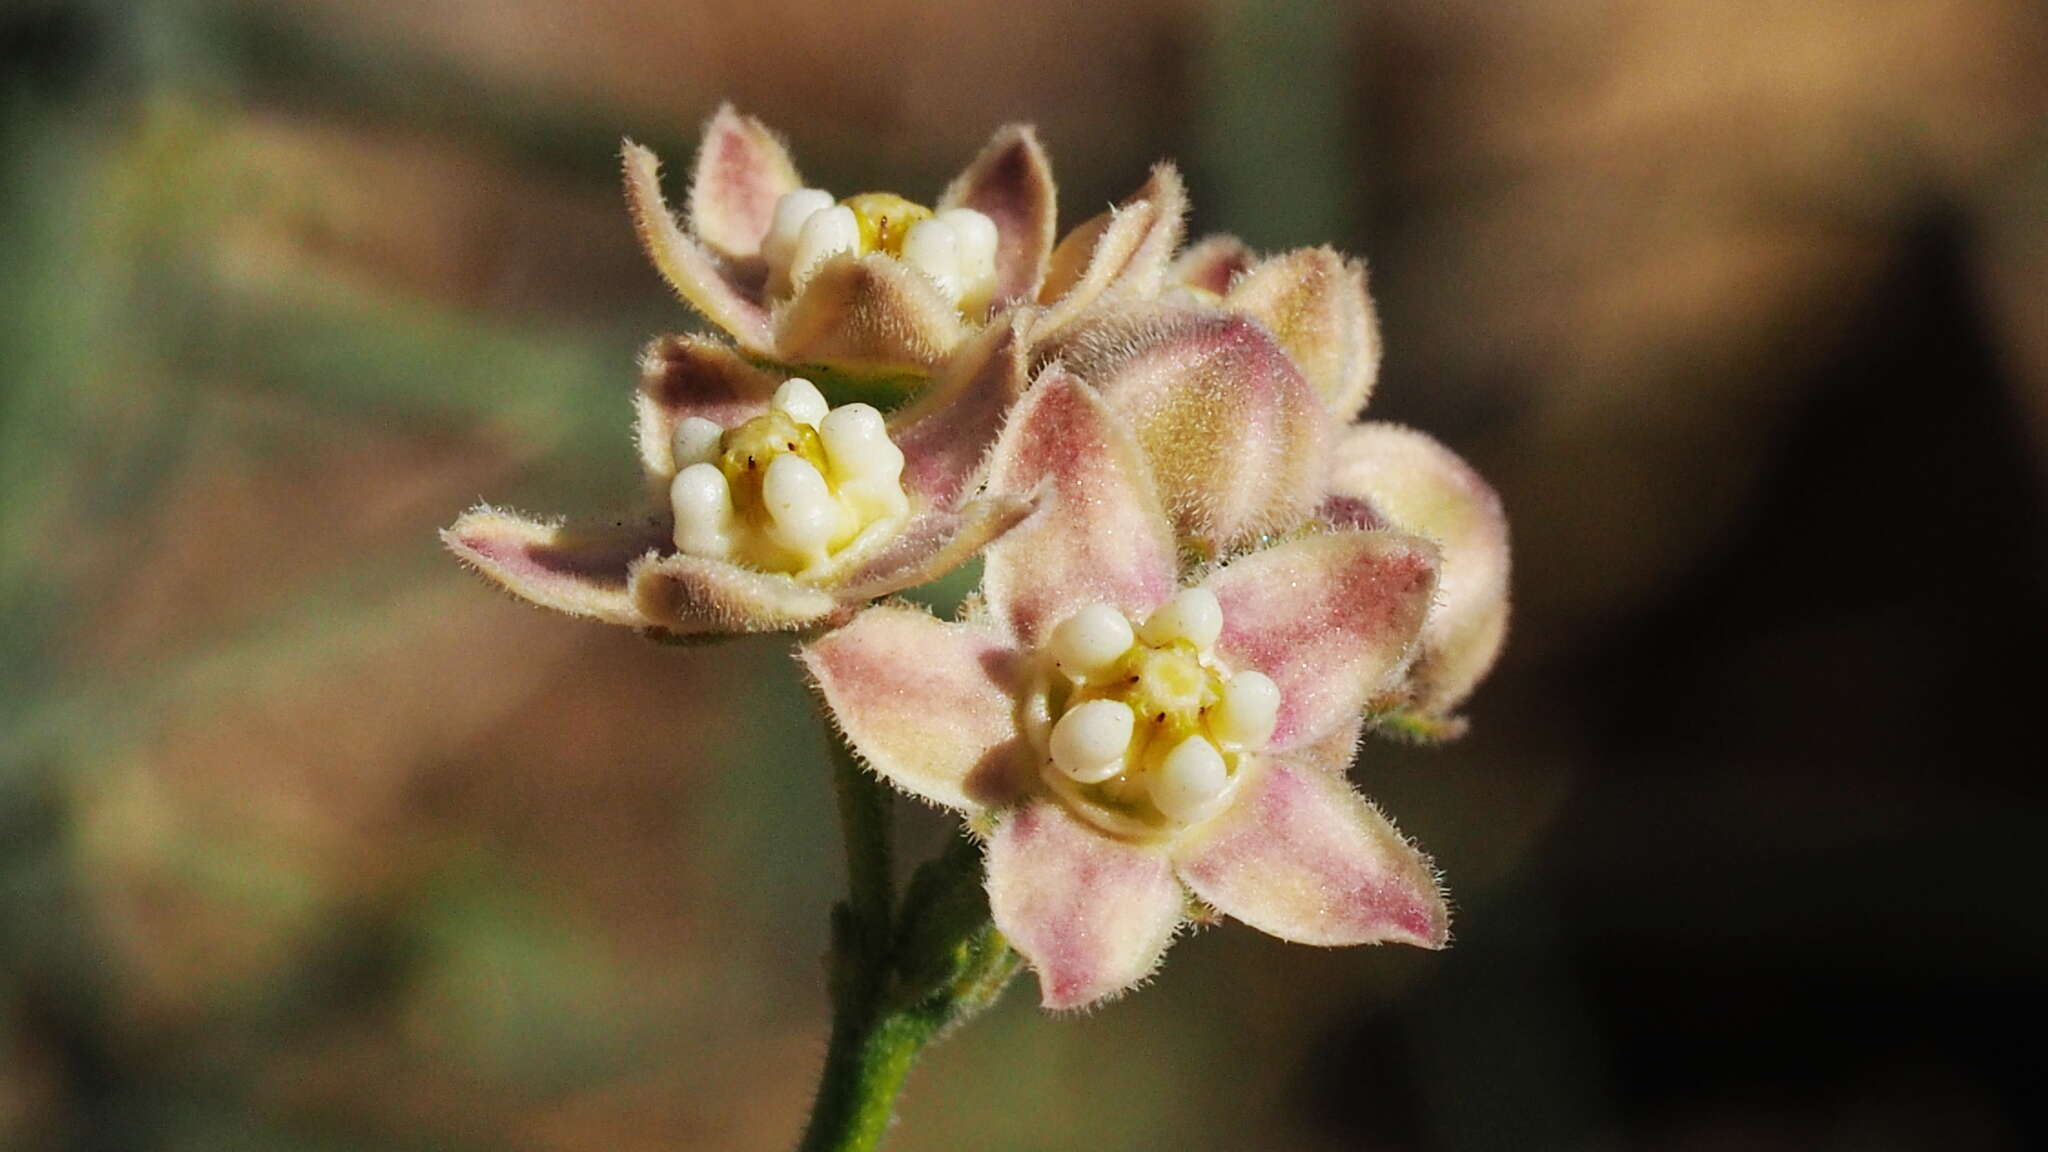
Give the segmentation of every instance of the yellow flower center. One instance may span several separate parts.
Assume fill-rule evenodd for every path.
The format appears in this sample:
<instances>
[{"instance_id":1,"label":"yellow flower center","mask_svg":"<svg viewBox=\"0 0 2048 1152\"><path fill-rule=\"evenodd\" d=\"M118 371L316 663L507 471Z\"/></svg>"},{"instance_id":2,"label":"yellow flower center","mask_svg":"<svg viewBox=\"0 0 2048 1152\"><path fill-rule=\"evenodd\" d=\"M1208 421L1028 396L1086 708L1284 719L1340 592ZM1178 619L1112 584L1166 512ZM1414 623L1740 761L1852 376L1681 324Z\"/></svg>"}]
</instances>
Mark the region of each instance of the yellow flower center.
<instances>
[{"instance_id":1,"label":"yellow flower center","mask_svg":"<svg viewBox=\"0 0 2048 1152\"><path fill-rule=\"evenodd\" d=\"M787 297L799 293L820 268L840 257L878 255L894 258L922 274L938 293L969 319L980 319L992 304L996 285L995 261L999 239L994 223L982 213L962 207L936 211L892 192L865 192L837 202L824 190L805 188L784 195L776 205L769 230L761 245L768 272L767 290L772 297Z\"/></svg>"},{"instance_id":2,"label":"yellow flower center","mask_svg":"<svg viewBox=\"0 0 2048 1152\"><path fill-rule=\"evenodd\" d=\"M770 411L728 430L700 417L685 418L674 431L674 453L678 470L670 486L676 548L689 554L727 560L763 570L802 574L817 570L859 540L895 530L908 513L908 497L900 481L904 460L876 409L861 403L831 408L811 382L795 377L777 389Z\"/></svg>"},{"instance_id":3,"label":"yellow flower center","mask_svg":"<svg viewBox=\"0 0 2048 1152\"><path fill-rule=\"evenodd\" d=\"M1027 727L1042 756L1043 779L1079 814L1114 835L1154 839L1210 817L1224 807L1247 758L1265 745L1277 720L1280 691L1271 679L1253 670L1228 670L1213 651L1222 631L1222 610L1214 594L1196 587L1184 590L1137 626L1109 604L1089 605L1054 628L1045 647L1042 686L1027 705Z\"/></svg>"}]
</instances>

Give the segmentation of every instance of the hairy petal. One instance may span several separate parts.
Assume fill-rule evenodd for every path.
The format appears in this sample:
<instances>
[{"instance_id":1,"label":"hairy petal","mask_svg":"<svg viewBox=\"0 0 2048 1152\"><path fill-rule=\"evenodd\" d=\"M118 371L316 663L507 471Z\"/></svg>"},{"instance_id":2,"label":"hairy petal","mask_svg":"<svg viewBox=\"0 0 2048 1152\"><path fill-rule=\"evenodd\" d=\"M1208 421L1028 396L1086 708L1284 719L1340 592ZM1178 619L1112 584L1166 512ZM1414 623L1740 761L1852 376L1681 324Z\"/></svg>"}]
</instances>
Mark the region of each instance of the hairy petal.
<instances>
[{"instance_id":1,"label":"hairy petal","mask_svg":"<svg viewBox=\"0 0 2048 1152\"><path fill-rule=\"evenodd\" d=\"M1176 555L1172 533L1137 445L1093 391L1058 364L1047 367L1017 407L997 443L989 479L990 492L1015 497L1039 496L1040 510L988 549L982 587L989 606L1024 646L1035 645L1051 627L1088 603L1107 602L1133 615L1146 612L1169 598L1175 585Z\"/></svg>"},{"instance_id":2,"label":"hairy petal","mask_svg":"<svg viewBox=\"0 0 2048 1152\"><path fill-rule=\"evenodd\" d=\"M1041 351L1062 358L1074 372L1095 386L1114 410L1134 427L1180 535L1214 554L1235 550L1264 534L1289 530L1308 520L1321 498L1329 428L1322 404L1273 337L1252 320L1211 308L1163 306L1115 311L1075 326Z\"/></svg>"},{"instance_id":3,"label":"hairy petal","mask_svg":"<svg viewBox=\"0 0 2048 1152\"><path fill-rule=\"evenodd\" d=\"M1282 690L1281 708L1271 747L1283 750L1317 742L1352 721L1403 670L1434 593L1439 554L1428 542L1392 532L1342 531L1300 538L1243 557L1218 570L1204 582L1222 604L1224 628L1217 650L1234 668L1253 668L1271 677Z\"/></svg>"},{"instance_id":4,"label":"hairy petal","mask_svg":"<svg viewBox=\"0 0 2048 1152\"><path fill-rule=\"evenodd\" d=\"M993 321L975 337L963 343L916 401L890 420L892 437L905 454L904 486L915 498L933 506L950 506L979 480L1001 424L1028 384L1024 315L1014 311Z\"/></svg>"},{"instance_id":5,"label":"hairy petal","mask_svg":"<svg viewBox=\"0 0 2048 1152\"><path fill-rule=\"evenodd\" d=\"M841 612L841 604L829 592L783 574L758 571L723 561L685 554L648 556L633 565L628 578L632 600L648 624L678 635L782 631L794 630L823 622Z\"/></svg>"},{"instance_id":6,"label":"hairy petal","mask_svg":"<svg viewBox=\"0 0 2048 1152\"><path fill-rule=\"evenodd\" d=\"M940 365L965 334L960 315L928 278L901 261L878 253L862 257L839 255L816 269L796 296L776 316L776 355L785 362L822 364L853 371L894 372L928 372Z\"/></svg>"},{"instance_id":7,"label":"hairy petal","mask_svg":"<svg viewBox=\"0 0 2048 1152\"><path fill-rule=\"evenodd\" d=\"M1342 774L1296 765L1281 757L1256 763L1237 798L1223 813L1181 835L1171 849L1178 874L1192 891L1222 912L1266 933L1295 942L1324 946L1393 942L1441 949L1448 939L1448 910L1427 857L1406 841L1379 810L1352 789Z\"/></svg>"},{"instance_id":8,"label":"hairy petal","mask_svg":"<svg viewBox=\"0 0 2048 1152\"><path fill-rule=\"evenodd\" d=\"M738 114L729 102L719 107L705 127L695 164L689 202L691 231L714 252L729 259L742 260L758 258L761 241L768 231L778 198L802 186L800 177L780 139L757 119Z\"/></svg>"},{"instance_id":9,"label":"hairy petal","mask_svg":"<svg viewBox=\"0 0 2048 1152\"><path fill-rule=\"evenodd\" d=\"M1168 271L1168 281L1220 297L1229 290L1234 279L1251 267L1254 262L1253 252L1243 241L1234 235L1218 233L1207 236L1188 247L1174 261Z\"/></svg>"},{"instance_id":10,"label":"hairy petal","mask_svg":"<svg viewBox=\"0 0 2048 1152\"><path fill-rule=\"evenodd\" d=\"M636 626L646 623L627 591L629 566L667 543L668 526L657 521L598 527L571 527L558 522L535 521L483 505L466 513L440 535L445 545L461 560L503 588L539 606L612 623Z\"/></svg>"},{"instance_id":11,"label":"hairy petal","mask_svg":"<svg viewBox=\"0 0 2048 1152\"><path fill-rule=\"evenodd\" d=\"M775 390L783 378L753 366L728 345L709 337L672 335L657 338L642 352L640 389L636 397L636 440L643 467L651 477L666 480L674 475L673 437L677 425L687 417L701 417L728 429L766 411Z\"/></svg>"},{"instance_id":12,"label":"hairy petal","mask_svg":"<svg viewBox=\"0 0 2048 1152\"><path fill-rule=\"evenodd\" d=\"M1054 801L1040 800L1020 809L994 829L987 851L988 891L995 925L1038 973L1045 1008L1077 1009L1126 990L1144 980L1155 968L1181 923L1185 897L1163 848L1119 842L1077 821Z\"/></svg>"},{"instance_id":13,"label":"hairy petal","mask_svg":"<svg viewBox=\"0 0 2048 1152\"><path fill-rule=\"evenodd\" d=\"M1275 335L1323 401L1328 413L1347 421L1367 403L1382 359L1378 321L1367 288L1363 265L1345 260L1329 247L1299 249L1264 261L1238 279L1224 300L1225 307L1253 317Z\"/></svg>"},{"instance_id":14,"label":"hairy petal","mask_svg":"<svg viewBox=\"0 0 2048 1152\"><path fill-rule=\"evenodd\" d=\"M963 207L983 213L995 223L998 236L996 305L1034 298L1044 277L1055 234L1056 191L1049 163L1032 127L1013 123L1000 128L983 150L948 187L939 200L940 209Z\"/></svg>"},{"instance_id":15,"label":"hairy petal","mask_svg":"<svg viewBox=\"0 0 2048 1152\"><path fill-rule=\"evenodd\" d=\"M948 807L972 811L1013 800L1024 767L1026 746L1017 723L1016 700L1022 691L1019 655L990 630L937 620L921 609L885 604L862 611L848 624L803 647L800 656L847 740L869 766L903 791Z\"/></svg>"},{"instance_id":16,"label":"hairy petal","mask_svg":"<svg viewBox=\"0 0 2048 1152\"><path fill-rule=\"evenodd\" d=\"M1075 228L1053 251L1039 299L1049 306L1036 323L1035 338L1045 340L1065 326L1091 314L1098 304L1149 299L1159 294L1174 250L1181 238L1186 207L1185 190L1175 167L1164 163L1156 166L1146 184L1119 205Z\"/></svg>"},{"instance_id":17,"label":"hairy petal","mask_svg":"<svg viewBox=\"0 0 2048 1152\"><path fill-rule=\"evenodd\" d=\"M835 594L844 604L862 603L941 578L977 554L1022 520L1034 509L1031 500L1004 495L971 500L959 508L929 508L914 515L899 531L879 541L875 549L854 554L837 570L830 583Z\"/></svg>"},{"instance_id":18,"label":"hairy petal","mask_svg":"<svg viewBox=\"0 0 2048 1152\"><path fill-rule=\"evenodd\" d=\"M1396 527L1434 541L1443 552L1437 600L1425 623L1406 689L1410 702L1424 712L1444 713L1461 703L1491 668L1504 642L1509 616L1510 547L1508 523L1498 496L1480 475L1447 448L1421 432L1389 423L1362 423L1343 431L1334 452L1330 487L1333 501L1362 501Z\"/></svg>"},{"instance_id":19,"label":"hairy petal","mask_svg":"<svg viewBox=\"0 0 2048 1152\"><path fill-rule=\"evenodd\" d=\"M659 184L659 162L653 152L628 140L624 143L623 162L628 205L640 242L659 272L682 299L749 349L764 354L772 349L768 313L727 272L714 257L682 232L664 199Z\"/></svg>"}]
</instances>

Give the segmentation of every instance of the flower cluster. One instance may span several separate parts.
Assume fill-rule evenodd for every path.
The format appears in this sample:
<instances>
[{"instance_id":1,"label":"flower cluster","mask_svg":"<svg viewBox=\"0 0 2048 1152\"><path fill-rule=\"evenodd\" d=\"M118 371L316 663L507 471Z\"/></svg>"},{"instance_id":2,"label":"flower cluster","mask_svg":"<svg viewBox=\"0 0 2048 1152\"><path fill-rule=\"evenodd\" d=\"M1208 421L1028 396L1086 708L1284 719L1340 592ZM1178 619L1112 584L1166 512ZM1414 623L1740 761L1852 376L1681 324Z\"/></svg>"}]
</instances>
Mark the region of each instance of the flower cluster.
<instances>
[{"instance_id":1,"label":"flower cluster","mask_svg":"<svg viewBox=\"0 0 2048 1152\"><path fill-rule=\"evenodd\" d=\"M646 351L637 403L639 456L653 496L646 514L587 528L476 508L444 533L452 551L490 578L534 603L662 634L808 630L800 657L838 728L864 764L904 792L962 813L983 842L994 925L1037 971L1048 1007L1084 1007L1144 980L1183 925L1221 913L1288 940L1327 945L1395 941L1437 948L1447 940L1447 910L1430 863L1345 778L1366 725L1441 736L1500 649L1508 616L1506 523L1496 496L1468 465L1419 431L1357 419L1379 372L1380 336L1361 266L1324 247L1259 258L1227 235L1183 246L1184 187L1164 163L1129 198L1058 238L1051 167L1030 128L1005 127L930 206L885 191L843 197L807 185L772 132L725 107L708 124L681 221L665 205L652 153L626 145L627 197L648 255L681 297L730 338L664 337ZM888 597L982 556L981 588L951 621ZM891 413L851 398L857 383L867 397L902 392Z\"/></svg>"}]
</instances>

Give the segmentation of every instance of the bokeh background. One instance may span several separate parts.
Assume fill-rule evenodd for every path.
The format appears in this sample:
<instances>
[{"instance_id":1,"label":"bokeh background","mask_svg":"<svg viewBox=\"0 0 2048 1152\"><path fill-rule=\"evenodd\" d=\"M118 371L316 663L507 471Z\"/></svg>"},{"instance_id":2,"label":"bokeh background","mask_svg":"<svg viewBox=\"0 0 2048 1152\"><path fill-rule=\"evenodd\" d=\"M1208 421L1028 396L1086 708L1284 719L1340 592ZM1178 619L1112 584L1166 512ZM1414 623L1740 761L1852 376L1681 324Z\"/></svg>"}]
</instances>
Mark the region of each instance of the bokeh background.
<instances>
[{"instance_id":1,"label":"bokeh background","mask_svg":"<svg viewBox=\"0 0 2048 1152\"><path fill-rule=\"evenodd\" d=\"M481 497L537 511L597 512L635 498L628 401L639 343L691 322L635 251L616 188L616 139L630 133L680 164L721 97L782 126L814 181L929 196L1003 119L1037 121L1053 153L1069 224L1129 189L1160 155L1190 172L1197 230L1233 229L1266 249L1329 239L1369 258L1390 349L1374 412L1431 429L1497 479L1516 527L1518 619L1508 658L1473 706L1474 735L1447 749L1372 748L1354 773L1437 857L1458 898L1458 942L1447 954L1297 949L1227 925L1183 942L1151 988L1085 1018L1044 1018L1025 989L919 1066L895 1149L2015 1149L2046 1146L2038 1035L2024 1026L2048 961L2042 861L2048 560L2048 15L2036 0L1404 0L1348 6L1263 0L867 0L9 2L0 23L0 1148L84 1150L781 1149L794 1139L822 1050L824 916L841 883L820 747L780 642L663 649L495 596L438 552L432 531ZM936 843L940 822L906 813L912 843Z\"/></svg>"}]
</instances>

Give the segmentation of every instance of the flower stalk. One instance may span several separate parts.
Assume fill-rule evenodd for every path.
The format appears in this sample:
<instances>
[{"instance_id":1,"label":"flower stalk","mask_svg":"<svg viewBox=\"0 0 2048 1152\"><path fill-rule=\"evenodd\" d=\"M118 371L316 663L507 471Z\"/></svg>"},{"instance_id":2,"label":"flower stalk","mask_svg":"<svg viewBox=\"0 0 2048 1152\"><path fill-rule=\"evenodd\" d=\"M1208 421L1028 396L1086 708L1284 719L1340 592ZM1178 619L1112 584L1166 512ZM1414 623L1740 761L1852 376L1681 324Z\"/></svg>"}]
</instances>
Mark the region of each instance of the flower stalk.
<instances>
[{"instance_id":1,"label":"flower stalk","mask_svg":"<svg viewBox=\"0 0 2048 1152\"><path fill-rule=\"evenodd\" d=\"M833 1020L826 1060L800 1152L861 1152L879 1147L911 1068L926 1044L992 1005L1021 968L1021 959L993 927L982 888L980 850L965 837L916 871L899 911L894 901L891 797L887 786L864 770L841 741L832 738L832 766L848 871L848 898L834 909L830 969Z\"/></svg>"}]
</instances>

